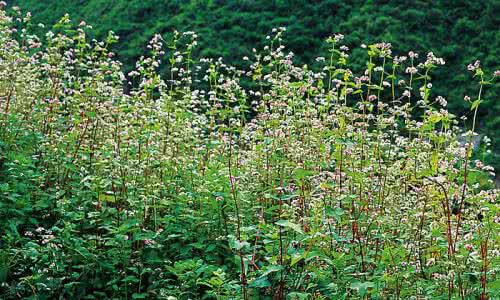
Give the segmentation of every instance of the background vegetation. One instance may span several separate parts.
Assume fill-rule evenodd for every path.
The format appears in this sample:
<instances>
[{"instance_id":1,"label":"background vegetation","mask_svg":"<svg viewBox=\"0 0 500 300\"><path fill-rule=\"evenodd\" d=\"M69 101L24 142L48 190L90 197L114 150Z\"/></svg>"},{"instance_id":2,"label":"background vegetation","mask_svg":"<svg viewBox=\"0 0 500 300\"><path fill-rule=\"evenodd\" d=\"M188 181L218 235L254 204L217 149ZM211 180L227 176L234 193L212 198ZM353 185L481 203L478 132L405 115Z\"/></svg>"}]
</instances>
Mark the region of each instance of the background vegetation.
<instances>
[{"instance_id":1,"label":"background vegetation","mask_svg":"<svg viewBox=\"0 0 500 300\"><path fill-rule=\"evenodd\" d=\"M399 52L404 53L411 49L417 52L433 51L436 55L445 59L447 64L437 71L434 79L436 92L449 100L451 112L471 117L466 104L460 101L472 87L465 71L467 64L477 59L488 69L498 69L500 53L500 2L495 0L469 1L408 1L403 0L383 1L359 1L325 0L317 1L295 0L290 1L244 0L233 1L213 0L208 1L104 0L79 1L75 0L16 0L11 2L34 13L34 23L53 24L68 12L74 20L85 20L94 27L96 36L104 38L111 29L121 38L117 51L127 70L131 70L139 57L144 54L146 42L156 33L170 33L175 29L182 31L196 31L200 36L200 56L213 57L222 56L228 63L242 67L242 57L250 54L253 47L261 47L265 41L265 36L272 28L284 26L288 29L284 39L288 49L294 52L299 63L312 63L316 57L324 54L326 37L335 32L346 34L346 45L354 49L362 43L368 44L381 41L397 44ZM484 94L485 108L481 113L481 133L492 136L494 152L500 153L500 95L498 86ZM358 48L353 51L351 58L353 69L359 71L365 66L363 52ZM500 159L489 156L488 161L500 167Z\"/></svg>"}]
</instances>

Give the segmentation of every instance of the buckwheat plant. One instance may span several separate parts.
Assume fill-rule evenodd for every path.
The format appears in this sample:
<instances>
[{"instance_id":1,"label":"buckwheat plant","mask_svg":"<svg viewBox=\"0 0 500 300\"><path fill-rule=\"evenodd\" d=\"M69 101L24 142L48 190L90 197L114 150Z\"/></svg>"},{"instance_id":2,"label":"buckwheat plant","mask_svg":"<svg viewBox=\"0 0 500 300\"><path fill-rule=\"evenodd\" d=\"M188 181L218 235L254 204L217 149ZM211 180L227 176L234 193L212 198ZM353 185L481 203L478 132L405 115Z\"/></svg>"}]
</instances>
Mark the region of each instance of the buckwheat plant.
<instances>
[{"instance_id":1,"label":"buckwheat plant","mask_svg":"<svg viewBox=\"0 0 500 300\"><path fill-rule=\"evenodd\" d=\"M327 39L328 52L310 65L295 65L293 56L283 44L284 28L274 29L265 47L242 59L247 66L240 71L220 59L195 59L196 34L191 32L154 35L132 72L125 74L112 49L119 38L111 32L104 41L93 40L91 27L84 22L76 24L66 15L44 36L36 36L29 15L16 8L9 10L0 2L0 292L4 299L492 299L500 298L500 271L498 191L491 182L495 171L480 160L474 152L483 92L499 76L482 69L479 61L469 65L470 79L478 81L476 96L464 96L470 107L470 122L462 123L446 109L448 101L461 101L432 93L433 70L446 62L433 54L399 53L388 43L368 44L366 69L358 75L349 69L349 52L340 33Z\"/></svg>"}]
</instances>

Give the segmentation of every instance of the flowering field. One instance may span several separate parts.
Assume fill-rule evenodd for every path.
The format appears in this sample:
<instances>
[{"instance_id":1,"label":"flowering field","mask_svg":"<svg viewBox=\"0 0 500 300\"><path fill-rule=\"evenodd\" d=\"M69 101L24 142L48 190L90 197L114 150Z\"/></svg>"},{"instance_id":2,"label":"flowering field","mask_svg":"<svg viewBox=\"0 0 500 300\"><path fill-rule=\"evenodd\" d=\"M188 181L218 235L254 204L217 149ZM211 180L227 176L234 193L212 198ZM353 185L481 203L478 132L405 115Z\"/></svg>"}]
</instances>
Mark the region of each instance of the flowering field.
<instances>
[{"instance_id":1,"label":"flowering field","mask_svg":"<svg viewBox=\"0 0 500 300\"><path fill-rule=\"evenodd\" d=\"M273 30L265 47L242 59L242 71L215 59L197 59L193 55L197 34L175 32L168 38L156 34L133 72L125 74L112 49L118 38L111 32L103 42L89 39L90 27L83 22L74 24L67 15L42 38L31 33L30 15L16 10L10 15L4 11L0 1L0 271L0 297L7 299L494 299L500 298L500 213L492 170L475 151L477 117L483 100L482 95L500 74L482 69L480 61L470 63L468 77L478 88L462 98L469 105L474 118L468 122L448 112L446 97L432 93L433 70L446 62L432 53L399 55L388 42L360 46L366 53L366 71L355 75L349 68L349 50L343 43L341 33L327 39L328 51L311 66L297 65L282 42L284 27ZM158 69L166 63L169 75L161 76ZM488 148L490 140L485 136L479 146Z\"/></svg>"}]
</instances>

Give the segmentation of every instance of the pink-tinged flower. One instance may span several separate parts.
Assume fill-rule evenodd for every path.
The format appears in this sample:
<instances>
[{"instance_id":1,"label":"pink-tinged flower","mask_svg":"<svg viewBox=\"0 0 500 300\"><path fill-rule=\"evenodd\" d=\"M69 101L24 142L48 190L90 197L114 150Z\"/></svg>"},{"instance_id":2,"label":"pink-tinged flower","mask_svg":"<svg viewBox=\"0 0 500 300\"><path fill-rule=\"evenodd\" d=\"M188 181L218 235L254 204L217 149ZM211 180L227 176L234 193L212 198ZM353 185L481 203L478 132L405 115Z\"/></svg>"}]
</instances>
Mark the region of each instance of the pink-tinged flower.
<instances>
[{"instance_id":1,"label":"pink-tinged flower","mask_svg":"<svg viewBox=\"0 0 500 300\"><path fill-rule=\"evenodd\" d=\"M496 70L493 75L496 77L500 77L500 70Z\"/></svg>"},{"instance_id":2,"label":"pink-tinged flower","mask_svg":"<svg viewBox=\"0 0 500 300\"><path fill-rule=\"evenodd\" d=\"M470 102L471 99L470 96L466 95L465 97L464 95L464 101L469 102Z\"/></svg>"},{"instance_id":3,"label":"pink-tinged flower","mask_svg":"<svg viewBox=\"0 0 500 300\"><path fill-rule=\"evenodd\" d=\"M431 258L426 262L426 266L429 267L435 264L435 258Z\"/></svg>"},{"instance_id":4,"label":"pink-tinged flower","mask_svg":"<svg viewBox=\"0 0 500 300\"><path fill-rule=\"evenodd\" d=\"M369 101L375 101L377 98L377 96L375 95L370 95L368 98Z\"/></svg>"},{"instance_id":5,"label":"pink-tinged flower","mask_svg":"<svg viewBox=\"0 0 500 300\"><path fill-rule=\"evenodd\" d=\"M29 48L32 49L40 48L41 44L42 43L33 43L29 45Z\"/></svg>"},{"instance_id":6,"label":"pink-tinged flower","mask_svg":"<svg viewBox=\"0 0 500 300\"><path fill-rule=\"evenodd\" d=\"M339 33L337 34L335 34L333 38L335 42L336 43L337 43L344 39L344 35Z\"/></svg>"},{"instance_id":7,"label":"pink-tinged flower","mask_svg":"<svg viewBox=\"0 0 500 300\"><path fill-rule=\"evenodd\" d=\"M395 56L393 60L393 64L397 64L398 65L404 62L405 60L406 62L407 57L405 56Z\"/></svg>"},{"instance_id":8,"label":"pink-tinged flower","mask_svg":"<svg viewBox=\"0 0 500 300\"><path fill-rule=\"evenodd\" d=\"M51 234L46 234L48 235L44 235L40 236L42 237L42 244L46 244L53 240L55 237L55 236Z\"/></svg>"},{"instance_id":9,"label":"pink-tinged flower","mask_svg":"<svg viewBox=\"0 0 500 300\"><path fill-rule=\"evenodd\" d=\"M7 6L7 3L4 1L0 1L0 8L3 8Z\"/></svg>"},{"instance_id":10,"label":"pink-tinged flower","mask_svg":"<svg viewBox=\"0 0 500 300\"><path fill-rule=\"evenodd\" d=\"M442 106L445 107L447 106L447 102L445 98L441 96L439 96L436 98L436 102Z\"/></svg>"},{"instance_id":11,"label":"pink-tinged flower","mask_svg":"<svg viewBox=\"0 0 500 300\"><path fill-rule=\"evenodd\" d=\"M150 239L146 239L145 241L144 239L144 245L149 246L156 244L156 242Z\"/></svg>"},{"instance_id":12,"label":"pink-tinged flower","mask_svg":"<svg viewBox=\"0 0 500 300\"><path fill-rule=\"evenodd\" d=\"M481 61L477 60L473 63L475 64L469 64L467 67L468 70L473 72L479 68L480 66L480 62Z\"/></svg>"},{"instance_id":13,"label":"pink-tinged flower","mask_svg":"<svg viewBox=\"0 0 500 300\"><path fill-rule=\"evenodd\" d=\"M474 248L472 244L465 244L464 248L465 246L465 250L466 248L468 251L472 251Z\"/></svg>"},{"instance_id":14,"label":"pink-tinged flower","mask_svg":"<svg viewBox=\"0 0 500 300\"><path fill-rule=\"evenodd\" d=\"M427 61L423 64L427 66L434 65L444 65L445 63L444 59L443 58L439 58L434 55L433 52L429 52L427 55Z\"/></svg>"},{"instance_id":15,"label":"pink-tinged flower","mask_svg":"<svg viewBox=\"0 0 500 300\"><path fill-rule=\"evenodd\" d=\"M411 74L416 74L418 70L416 69L418 68L413 67L409 67L407 68L406 68L405 72Z\"/></svg>"}]
</instances>

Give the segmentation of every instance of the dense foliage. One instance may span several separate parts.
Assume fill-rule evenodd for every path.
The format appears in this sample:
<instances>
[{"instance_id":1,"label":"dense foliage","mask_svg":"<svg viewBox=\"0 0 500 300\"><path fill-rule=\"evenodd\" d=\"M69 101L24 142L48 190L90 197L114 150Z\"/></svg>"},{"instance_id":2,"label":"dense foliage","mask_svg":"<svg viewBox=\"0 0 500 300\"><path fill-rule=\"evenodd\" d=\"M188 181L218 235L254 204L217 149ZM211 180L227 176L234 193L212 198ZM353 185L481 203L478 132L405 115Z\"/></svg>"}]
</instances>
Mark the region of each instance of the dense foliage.
<instances>
[{"instance_id":1,"label":"dense foliage","mask_svg":"<svg viewBox=\"0 0 500 300\"><path fill-rule=\"evenodd\" d=\"M459 100L473 87L465 73L465 65L478 58L489 69L499 68L498 59L500 55L500 2L495 0L475 1L413 1L409 7L407 1L351 1L331 0L311 1L307 0L279 1L258 0L226 1L219 0L207 1L105 0L77 1L73 0L16 0L11 2L35 13L34 24L41 23L53 24L67 12L76 20L85 20L95 28L97 37L104 38L110 29L122 38L117 53L128 72L133 68L136 60L144 53L146 43L155 33L166 34L176 29L183 31L196 31L199 35L201 57L222 57L232 65L243 67L241 57L250 55L252 47L261 47L265 42L264 36L274 27L287 26L287 33L284 38L288 48L296 54L299 63L312 63L315 57L323 55L325 48L324 40L333 32L347 33L345 44L353 49L351 57L351 68L358 72L365 67L364 52L357 48L361 43L390 42L398 45L398 51L405 53L411 50L418 52L432 51L446 60L447 64L436 71L436 92L450 99L450 110L455 113L466 114L469 108ZM500 168L500 88L497 82L497 87L486 92L484 96L484 109L481 113L480 132L493 137L493 146L498 157L491 157L487 160Z\"/></svg>"},{"instance_id":2,"label":"dense foliage","mask_svg":"<svg viewBox=\"0 0 500 300\"><path fill-rule=\"evenodd\" d=\"M349 69L350 56L341 34L327 38L325 54L309 66L295 64L293 55L282 45L283 28L273 30L267 45L242 59L241 68L230 67L223 60L195 59L196 33L174 33L170 39L155 34L133 70L125 75L112 49L118 38L110 33L103 42L91 41L89 26L63 17L43 39L30 33L30 16L15 9L11 17L0 8L0 297L7 299L273 299L403 299L500 298L500 252L498 191L492 187L493 169L473 157L473 141L483 106L483 98L500 74L485 70L479 62L470 63L466 77L474 88L463 101L473 114L468 125L446 110L447 101L434 91L431 77L445 62L434 54L395 56L389 43L377 43L358 49L367 59L366 69L358 73ZM252 82L251 88L242 87L243 80ZM486 137L480 147L490 146ZM469 128L461 138L461 128Z\"/></svg>"}]
</instances>

